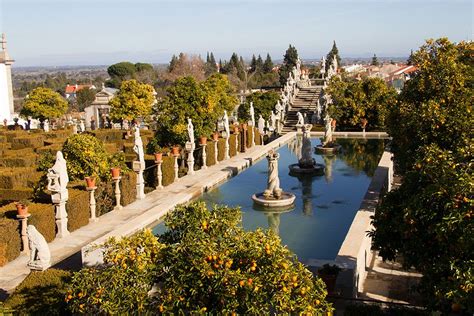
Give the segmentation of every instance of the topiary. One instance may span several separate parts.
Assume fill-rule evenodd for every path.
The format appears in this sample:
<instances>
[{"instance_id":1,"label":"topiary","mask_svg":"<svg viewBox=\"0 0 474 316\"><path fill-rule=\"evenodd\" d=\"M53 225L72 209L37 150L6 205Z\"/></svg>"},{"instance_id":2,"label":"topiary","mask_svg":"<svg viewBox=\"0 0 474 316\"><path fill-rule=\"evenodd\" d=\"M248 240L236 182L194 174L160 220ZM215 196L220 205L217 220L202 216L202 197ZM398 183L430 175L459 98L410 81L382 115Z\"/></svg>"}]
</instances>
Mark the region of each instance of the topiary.
<instances>
[{"instance_id":1,"label":"topiary","mask_svg":"<svg viewBox=\"0 0 474 316\"><path fill-rule=\"evenodd\" d=\"M64 157L67 161L67 169L70 180L83 180L85 177L90 176L97 177L103 180L110 178L109 165L109 158L103 143L98 139L92 135L88 134L75 134L68 137L63 147L63 151Z\"/></svg>"}]
</instances>

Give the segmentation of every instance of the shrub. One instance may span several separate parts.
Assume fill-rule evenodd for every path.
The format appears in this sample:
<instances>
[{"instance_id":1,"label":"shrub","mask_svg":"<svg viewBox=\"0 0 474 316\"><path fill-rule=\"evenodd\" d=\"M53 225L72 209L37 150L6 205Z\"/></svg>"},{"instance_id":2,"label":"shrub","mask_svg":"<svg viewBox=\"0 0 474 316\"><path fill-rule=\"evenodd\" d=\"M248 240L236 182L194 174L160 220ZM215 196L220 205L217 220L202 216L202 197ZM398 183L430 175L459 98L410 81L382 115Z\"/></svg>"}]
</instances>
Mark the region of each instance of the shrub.
<instances>
[{"instance_id":1,"label":"shrub","mask_svg":"<svg viewBox=\"0 0 474 316\"><path fill-rule=\"evenodd\" d=\"M208 141L208 145L206 147L206 162L207 166L210 166L215 164L215 149L214 142L212 141Z\"/></svg>"},{"instance_id":2,"label":"shrub","mask_svg":"<svg viewBox=\"0 0 474 316\"><path fill-rule=\"evenodd\" d=\"M163 184L163 186L166 186L174 182L175 175L174 166L174 159L176 159L172 156L163 156L163 162L161 168L162 166L163 180L162 178Z\"/></svg>"},{"instance_id":3,"label":"shrub","mask_svg":"<svg viewBox=\"0 0 474 316\"><path fill-rule=\"evenodd\" d=\"M42 135L27 135L25 136L17 137L13 139L11 143L12 145L12 149L34 148L42 147L44 144L44 136Z\"/></svg>"},{"instance_id":4,"label":"shrub","mask_svg":"<svg viewBox=\"0 0 474 316\"><path fill-rule=\"evenodd\" d=\"M239 136L235 134L231 134L229 138L229 156L232 157L236 155L237 153L236 144L238 137Z\"/></svg>"},{"instance_id":5,"label":"shrub","mask_svg":"<svg viewBox=\"0 0 474 316\"><path fill-rule=\"evenodd\" d=\"M90 207L89 194L86 190L69 189L69 198L66 206L68 217L68 230L72 232L77 229L88 224L90 216ZM97 203L99 206L102 202L97 199Z\"/></svg>"},{"instance_id":6,"label":"shrub","mask_svg":"<svg viewBox=\"0 0 474 316\"><path fill-rule=\"evenodd\" d=\"M225 145L226 139L224 138L219 138L218 143L218 161L220 161L224 160L225 154Z\"/></svg>"},{"instance_id":7,"label":"shrub","mask_svg":"<svg viewBox=\"0 0 474 316\"><path fill-rule=\"evenodd\" d=\"M19 228L19 221L13 218L0 217L0 232L1 230L0 239L0 266L2 266L18 257L20 255L21 243ZM1 210L10 209L12 208L3 206L0 210L3 214L0 214L1 217L5 214ZM16 209L13 203L12 205L14 210L14 214L16 214Z\"/></svg>"},{"instance_id":8,"label":"shrub","mask_svg":"<svg viewBox=\"0 0 474 316\"><path fill-rule=\"evenodd\" d=\"M41 272L33 272L29 275L23 281L15 290L5 303L6 306L15 310L15 314L26 315L67 315L71 314L67 310L67 306L65 300L66 286L69 282L71 275L68 271L53 269L49 269Z\"/></svg>"},{"instance_id":9,"label":"shrub","mask_svg":"<svg viewBox=\"0 0 474 316\"><path fill-rule=\"evenodd\" d=\"M74 275L67 297L72 311L90 314L126 314L132 312L147 313L156 312L172 314L229 314L233 313L261 315L268 314L294 314L298 313L321 314L332 311L332 307L325 299L326 293L323 282L306 269L287 248L281 245L279 237L270 231L245 232L241 225L241 213L239 209L220 206L211 210L207 209L204 202L194 202L187 206L180 206L166 216L165 222L169 230L158 239L148 230L120 240L111 239L104 246L104 265L93 269L84 269Z\"/></svg>"},{"instance_id":10,"label":"shrub","mask_svg":"<svg viewBox=\"0 0 474 316\"><path fill-rule=\"evenodd\" d=\"M90 134L77 134L69 137L66 141L63 147L63 151L64 157L67 161L67 167L70 180L82 180L88 176L95 176L104 180L110 178L110 175L108 161L108 156L102 142Z\"/></svg>"},{"instance_id":11,"label":"shrub","mask_svg":"<svg viewBox=\"0 0 474 316\"><path fill-rule=\"evenodd\" d=\"M45 238L48 243L55 239L56 233L55 214L55 210L53 204L31 203L28 207L28 211L33 215L28 219L28 224L34 225L37 229ZM66 206L67 209L67 203Z\"/></svg>"},{"instance_id":12,"label":"shrub","mask_svg":"<svg viewBox=\"0 0 474 316\"><path fill-rule=\"evenodd\" d=\"M122 174L121 185L121 205L125 206L135 201L136 199L136 182L137 176L135 172L129 172Z\"/></svg>"}]
</instances>

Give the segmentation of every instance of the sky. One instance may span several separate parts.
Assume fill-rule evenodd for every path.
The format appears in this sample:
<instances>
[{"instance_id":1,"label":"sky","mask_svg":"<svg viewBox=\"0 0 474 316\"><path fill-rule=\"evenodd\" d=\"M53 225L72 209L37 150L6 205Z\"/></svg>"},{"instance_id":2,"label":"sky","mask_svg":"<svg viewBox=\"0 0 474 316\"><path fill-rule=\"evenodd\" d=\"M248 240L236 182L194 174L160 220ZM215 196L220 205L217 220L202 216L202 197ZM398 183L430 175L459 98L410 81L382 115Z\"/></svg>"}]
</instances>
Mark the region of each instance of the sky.
<instances>
[{"instance_id":1,"label":"sky","mask_svg":"<svg viewBox=\"0 0 474 316\"><path fill-rule=\"evenodd\" d=\"M212 51L217 58L228 59L233 51L248 59L254 54L266 55L268 51L274 60L281 59L289 44L296 47L301 58L319 58L327 53L335 40L342 57L369 57L375 54L380 57L404 57L423 44L425 39L447 37L452 41L473 40L473 0L325 0L300 1L296 0L210 0L206 1L194 0L80 0L0 0L0 32L6 32L10 56L16 60L15 66L107 65L124 60L135 62L167 63L173 54L184 53L206 55L206 51Z\"/></svg>"}]
</instances>

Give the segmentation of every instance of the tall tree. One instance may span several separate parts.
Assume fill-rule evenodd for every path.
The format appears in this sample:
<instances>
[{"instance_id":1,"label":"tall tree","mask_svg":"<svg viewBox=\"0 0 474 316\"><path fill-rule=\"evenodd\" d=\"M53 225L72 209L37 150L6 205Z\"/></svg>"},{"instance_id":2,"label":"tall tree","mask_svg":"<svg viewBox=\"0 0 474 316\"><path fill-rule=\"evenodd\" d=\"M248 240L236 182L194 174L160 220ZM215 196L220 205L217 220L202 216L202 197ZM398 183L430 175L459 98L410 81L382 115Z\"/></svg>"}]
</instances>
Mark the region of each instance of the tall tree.
<instances>
[{"instance_id":1,"label":"tall tree","mask_svg":"<svg viewBox=\"0 0 474 316\"><path fill-rule=\"evenodd\" d=\"M153 87L147 84L143 84L133 79L122 82L119 92L114 97L109 103L111 107L110 116L113 120L120 121L126 119L130 121L138 118L147 116L151 112L152 106L155 100Z\"/></svg>"},{"instance_id":2,"label":"tall tree","mask_svg":"<svg viewBox=\"0 0 474 316\"><path fill-rule=\"evenodd\" d=\"M122 81L125 80L132 79L136 73L136 69L134 64L130 62L121 62L112 65L108 67L107 71L111 79L108 83L109 84L116 88L119 88Z\"/></svg>"},{"instance_id":3,"label":"tall tree","mask_svg":"<svg viewBox=\"0 0 474 316\"><path fill-rule=\"evenodd\" d=\"M217 67L216 62L214 56L212 52L209 55L209 51L207 54L205 66L205 72L206 76L209 76L216 72L217 72Z\"/></svg>"},{"instance_id":4,"label":"tall tree","mask_svg":"<svg viewBox=\"0 0 474 316\"><path fill-rule=\"evenodd\" d=\"M173 54L173 55L170 61L168 68L168 72L173 72L176 67L178 63L178 58L177 56Z\"/></svg>"},{"instance_id":5,"label":"tall tree","mask_svg":"<svg viewBox=\"0 0 474 316\"><path fill-rule=\"evenodd\" d=\"M334 57L335 55L338 65L341 65L341 58L340 58L338 49L335 41L333 41L333 45L331 50L329 52L326 57L326 71L328 70L331 64Z\"/></svg>"},{"instance_id":6,"label":"tall tree","mask_svg":"<svg viewBox=\"0 0 474 316\"><path fill-rule=\"evenodd\" d=\"M76 93L76 100L79 112L83 112L86 107L90 106L95 99L96 91L95 89L87 88L83 88Z\"/></svg>"},{"instance_id":7,"label":"tall tree","mask_svg":"<svg viewBox=\"0 0 474 316\"><path fill-rule=\"evenodd\" d=\"M388 193L375 213L373 224L376 230L372 232L374 247L384 259L402 258L405 265L417 269L423 276L419 287L428 306L447 314L452 309L464 309L465 314L472 314L474 310L473 288L474 246L473 196L474 192L472 162L473 153L472 130L474 123L474 112L472 108L472 85L474 81L474 42L451 43L446 37L436 40L430 40L413 54L413 61L418 69L416 74L405 84L398 103L392 109L389 119L389 128L397 171L403 175L403 181L400 187Z\"/></svg>"},{"instance_id":8,"label":"tall tree","mask_svg":"<svg viewBox=\"0 0 474 316\"><path fill-rule=\"evenodd\" d=\"M290 44L288 49L286 51L284 57L283 64L280 68L279 72L280 80L280 84L283 85L285 84L288 78L288 76L291 71L296 65L298 58L298 53L295 47L294 47Z\"/></svg>"},{"instance_id":9,"label":"tall tree","mask_svg":"<svg viewBox=\"0 0 474 316\"><path fill-rule=\"evenodd\" d=\"M263 72L266 73L271 73L273 69L274 65L270 56L268 52L265 61L263 65Z\"/></svg>"},{"instance_id":10,"label":"tall tree","mask_svg":"<svg viewBox=\"0 0 474 316\"><path fill-rule=\"evenodd\" d=\"M26 97L24 105L20 113L22 117L26 117L30 116L43 122L46 118L47 119L57 118L66 113L68 106L67 102L59 93L55 92L47 88L39 87L35 89Z\"/></svg>"},{"instance_id":11,"label":"tall tree","mask_svg":"<svg viewBox=\"0 0 474 316\"><path fill-rule=\"evenodd\" d=\"M379 62L377 58L376 54L374 54L371 61L371 65L374 66L378 66L379 64Z\"/></svg>"},{"instance_id":12,"label":"tall tree","mask_svg":"<svg viewBox=\"0 0 474 316\"><path fill-rule=\"evenodd\" d=\"M256 61L257 71L262 72L263 70L263 60L261 56L259 54L258 57Z\"/></svg>"},{"instance_id":13,"label":"tall tree","mask_svg":"<svg viewBox=\"0 0 474 316\"><path fill-rule=\"evenodd\" d=\"M250 65L250 72L255 72L257 69L257 60L255 56L256 55L252 55L252 57Z\"/></svg>"}]
</instances>

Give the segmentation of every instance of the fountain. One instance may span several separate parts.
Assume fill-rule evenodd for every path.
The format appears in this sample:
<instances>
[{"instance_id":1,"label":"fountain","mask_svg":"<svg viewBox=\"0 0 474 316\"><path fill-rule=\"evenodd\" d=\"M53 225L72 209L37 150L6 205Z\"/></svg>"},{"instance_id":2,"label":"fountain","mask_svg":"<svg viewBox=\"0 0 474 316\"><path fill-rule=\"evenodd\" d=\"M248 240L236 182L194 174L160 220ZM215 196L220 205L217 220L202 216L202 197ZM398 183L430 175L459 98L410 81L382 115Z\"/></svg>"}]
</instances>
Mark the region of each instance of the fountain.
<instances>
[{"instance_id":1,"label":"fountain","mask_svg":"<svg viewBox=\"0 0 474 316\"><path fill-rule=\"evenodd\" d=\"M285 192L280 188L280 183L278 175L278 164L279 154L272 150L268 153L266 157L268 161L268 179L267 188L264 192L255 194L252 196L252 200L258 205L271 208L276 208L285 207L293 204L295 199L295 195L291 193Z\"/></svg>"},{"instance_id":2,"label":"fountain","mask_svg":"<svg viewBox=\"0 0 474 316\"><path fill-rule=\"evenodd\" d=\"M303 137L301 151L301 157L297 163L289 165L290 174L299 174L318 175L322 175L324 172L324 165L316 163L315 159L312 158L311 147L311 139L310 132L312 128L312 124L305 124L303 127Z\"/></svg>"},{"instance_id":3,"label":"fountain","mask_svg":"<svg viewBox=\"0 0 474 316\"><path fill-rule=\"evenodd\" d=\"M327 113L325 119L324 117L325 127L325 131L324 138L321 145L317 145L315 148L316 153L321 154L333 154L337 152L340 148L341 146L335 142L333 140L332 135L333 131L331 126L332 124L333 119L328 116L328 114Z\"/></svg>"}]
</instances>

